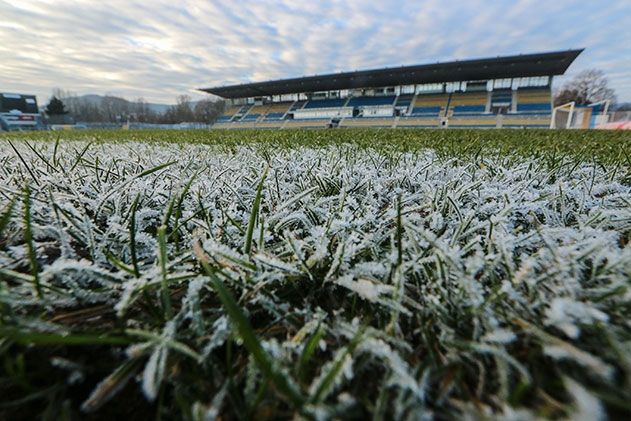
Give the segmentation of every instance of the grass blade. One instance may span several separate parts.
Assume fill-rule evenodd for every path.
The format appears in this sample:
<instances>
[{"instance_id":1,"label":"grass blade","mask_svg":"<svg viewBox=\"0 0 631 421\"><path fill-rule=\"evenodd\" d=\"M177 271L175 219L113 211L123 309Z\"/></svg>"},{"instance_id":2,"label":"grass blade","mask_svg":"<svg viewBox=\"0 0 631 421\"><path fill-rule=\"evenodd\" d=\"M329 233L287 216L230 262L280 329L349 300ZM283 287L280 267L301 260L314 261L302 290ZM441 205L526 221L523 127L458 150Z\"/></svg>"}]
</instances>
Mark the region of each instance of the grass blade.
<instances>
[{"instance_id":1,"label":"grass blade","mask_svg":"<svg viewBox=\"0 0 631 421\"><path fill-rule=\"evenodd\" d=\"M36 184L39 185L39 182L30 168L30 167L26 162L22 156L10 140L7 139L7 141L20 160L23 164L26 169L29 173Z\"/></svg>"},{"instance_id":2,"label":"grass blade","mask_svg":"<svg viewBox=\"0 0 631 421\"><path fill-rule=\"evenodd\" d=\"M256 193L252 207L251 211L245 239L244 248L244 254L250 254L252 245L253 235L254 230L258 216L260 208L263 187L268 171L268 167L266 167L257 187Z\"/></svg>"},{"instance_id":3,"label":"grass blade","mask_svg":"<svg viewBox=\"0 0 631 421\"><path fill-rule=\"evenodd\" d=\"M16 328L4 327L0 327L0 336L10 339L17 343L25 345L54 345L75 346L98 345L117 345L121 346L130 344L131 340L127 338L107 335L73 334L50 333L30 332Z\"/></svg>"},{"instance_id":4,"label":"grass blade","mask_svg":"<svg viewBox=\"0 0 631 421\"><path fill-rule=\"evenodd\" d=\"M39 276L39 269L37 259L35 246L33 241L33 237L31 219L31 212L30 187L26 183L24 190L23 199L24 215L23 213L24 231L24 238L27 248L30 270L34 280L35 289L37 297L41 299L42 297L42 291Z\"/></svg>"},{"instance_id":5,"label":"grass blade","mask_svg":"<svg viewBox=\"0 0 631 421\"><path fill-rule=\"evenodd\" d=\"M166 227L163 225L158 228L159 262L161 273L161 300L166 320L170 320L173 316L170 292L168 287L166 263L167 259L166 240Z\"/></svg>"},{"instance_id":6,"label":"grass blade","mask_svg":"<svg viewBox=\"0 0 631 421\"><path fill-rule=\"evenodd\" d=\"M0 236L4 230L7 226L11 218L13 209L17 200L17 196L15 196L9 203L5 208L0 216Z\"/></svg>"},{"instance_id":7,"label":"grass blade","mask_svg":"<svg viewBox=\"0 0 631 421\"><path fill-rule=\"evenodd\" d=\"M132 263L133 272L136 278L140 278L140 274L138 266L138 262L136 244L136 212L139 200L139 194L135 198L131 208L130 215L129 231L130 241L130 251Z\"/></svg>"},{"instance_id":8,"label":"grass blade","mask_svg":"<svg viewBox=\"0 0 631 421\"><path fill-rule=\"evenodd\" d=\"M95 412L101 407L115 396L120 390L124 388L128 381L138 373L142 366L143 358L138 357L129 360L124 363L106 378L96 387L88 398L81 406L81 411L88 413Z\"/></svg>"},{"instance_id":9,"label":"grass blade","mask_svg":"<svg viewBox=\"0 0 631 421\"><path fill-rule=\"evenodd\" d=\"M277 389L290 400L296 408L301 408L305 401L305 399L300 391L294 383L290 381L286 374L279 371L275 365L273 360L263 348L247 318L240 309L236 301L212 268L211 268L205 255L199 243L195 243L195 254L202 265L221 301L230 319L236 328L243 343L252 356L258 367L266 377L272 380Z\"/></svg>"},{"instance_id":10,"label":"grass blade","mask_svg":"<svg viewBox=\"0 0 631 421\"><path fill-rule=\"evenodd\" d=\"M301 354L299 361L298 370L297 370L299 378L304 380L306 376L306 369L309 362L314 354L320 341L324 336L325 331L318 325L315 332L314 332L305 345Z\"/></svg>"},{"instance_id":11,"label":"grass blade","mask_svg":"<svg viewBox=\"0 0 631 421\"><path fill-rule=\"evenodd\" d=\"M174 164L178 161L175 160L174 161L170 161L152 168L144 171L137 175L135 178L141 178L151 174Z\"/></svg>"},{"instance_id":12,"label":"grass blade","mask_svg":"<svg viewBox=\"0 0 631 421\"><path fill-rule=\"evenodd\" d=\"M361 337L364 329L360 329L356 334L351 341L340 354L324 377L320 380L311 396L309 400L312 403L320 403L328 394L332 388L338 375L342 369L347 356L351 355L357 346L361 341Z\"/></svg>"}]
</instances>

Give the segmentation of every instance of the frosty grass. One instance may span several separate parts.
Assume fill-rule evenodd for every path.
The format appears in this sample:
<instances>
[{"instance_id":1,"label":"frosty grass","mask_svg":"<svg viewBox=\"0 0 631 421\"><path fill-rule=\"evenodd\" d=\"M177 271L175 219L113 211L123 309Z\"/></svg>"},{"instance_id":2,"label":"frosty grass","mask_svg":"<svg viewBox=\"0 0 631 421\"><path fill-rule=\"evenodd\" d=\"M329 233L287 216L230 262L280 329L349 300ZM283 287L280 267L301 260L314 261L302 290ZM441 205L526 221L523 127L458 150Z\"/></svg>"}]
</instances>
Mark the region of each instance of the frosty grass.
<instances>
[{"instance_id":1,"label":"frosty grass","mask_svg":"<svg viewBox=\"0 0 631 421\"><path fill-rule=\"evenodd\" d=\"M73 405L91 413L122 399L120 390L142 390L145 400L183 418L210 419L219 414L248 418L304 416L314 418L381 416L402 419L469 416L526 419L542 416L591 419L629 412L631 379L630 304L631 246L631 193L619 170L587 162L566 163L553 167L542 159L494 157L454 158L426 150L408 152L344 145L280 148L244 144L230 147L184 144L54 142L32 143L0 142L0 274L2 353L22 345L80 347L74 358L55 359L56 354L44 352L40 368L60 376ZM107 362L102 382L85 380L95 359ZM70 391L71 384L80 384L83 394Z\"/></svg>"}]
</instances>

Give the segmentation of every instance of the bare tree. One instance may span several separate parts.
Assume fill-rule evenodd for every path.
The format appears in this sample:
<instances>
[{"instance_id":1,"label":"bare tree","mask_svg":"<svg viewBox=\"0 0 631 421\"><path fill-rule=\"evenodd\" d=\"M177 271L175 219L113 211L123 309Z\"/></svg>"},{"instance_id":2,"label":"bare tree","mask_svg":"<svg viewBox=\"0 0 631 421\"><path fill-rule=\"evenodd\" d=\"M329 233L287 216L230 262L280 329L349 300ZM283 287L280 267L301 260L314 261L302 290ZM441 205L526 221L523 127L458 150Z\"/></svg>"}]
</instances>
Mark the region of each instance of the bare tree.
<instances>
[{"instance_id":1,"label":"bare tree","mask_svg":"<svg viewBox=\"0 0 631 421\"><path fill-rule=\"evenodd\" d=\"M189 122L194 120L194 116L193 111L191 105L191 100L190 96L186 95L181 95L177 97L176 110L176 117L179 122Z\"/></svg>"},{"instance_id":2,"label":"bare tree","mask_svg":"<svg viewBox=\"0 0 631 421\"><path fill-rule=\"evenodd\" d=\"M173 124L173 123L190 122L194 121L194 115L193 110L191 106L191 100L190 96L186 95L181 95L176 98L177 102L176 104L168 108L160 120L164 123Z\"/></svg>"},{"instance_id":3,"label":"bare tree","mask_svg":"<svg viewBox=\"0 0 631 421\"><path fill-rule=\"evenodd\" d=\"M132 111L131 113L134 120L144 123L149 123L155 121L155 116L150 108L144 98L141 97L131 104L130 108Z\"/></svg>"},{"instance_id":4,"label":"bare tree","mask_svg":"<svg viewBox=\"0 0 631 421\"><path fill-rule=\"evenodd\" d=\"M555 106L564 104L573 101L578 105L585 105L602 101L609 100L614 103L616 99L615 91L609 87L607 78L602 70L594 69L581 71L578 75L568 82L555 94L554 101Z\"/></svg>"},{"instance_id":5,"label":"bare tree","mask_svg":"<svg viewBox=\"0 0 631 421\"><path fill-rule=\"evenodd\" d=\"M194 121L202 123L211 123L215 121L223 112L225 103L223 101L219 101L215 102L207 99L205 100L201 100L197 102L194 108Z\"/></svg>"},{"instance_id":6,"label":"bare tree","mask_svg":"<svg viewBox=\"0 0 631 421\"><path fill-rule=\"evenodd\" d=\"M198 122L209 123L215 121L223 111L225 105L224 101L218 101L202 100L193 104L189 95L181 95L176 98L176 104L171 106L163 113L158 113L153 110L143 97L139 98L133 101L111 95L100 96L96 95L78 96L70 91L59 88L54 88L53 96L59 99L65 104L69 119L79 122L94 123L122 123L128 121L135 121L145 123L167 123Z\"/></svg>"}]
</instances>

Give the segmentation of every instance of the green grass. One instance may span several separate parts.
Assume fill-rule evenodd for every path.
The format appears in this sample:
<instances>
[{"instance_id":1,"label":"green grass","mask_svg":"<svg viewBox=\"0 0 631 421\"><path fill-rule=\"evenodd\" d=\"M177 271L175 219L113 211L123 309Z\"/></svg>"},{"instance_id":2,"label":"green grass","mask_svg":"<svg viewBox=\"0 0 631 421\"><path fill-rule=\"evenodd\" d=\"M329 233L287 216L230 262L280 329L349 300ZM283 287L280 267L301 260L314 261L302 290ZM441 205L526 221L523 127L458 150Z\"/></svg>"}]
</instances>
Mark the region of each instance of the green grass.
<instances>
[{"instance_id":1,"label":"green grass","mask_svg":"<svg viewBox=\"0 0 631 421\"><path fill-rule=\"evenodd\" d=\"M63 141L74 140L83 141L87 139L97 142L128 142L189 143L219 145L229 148L246 143L273 147L322 146L332 143L346 142L365 147L393 147L400 151L406 151L427 148L454 155L466 154L471 155L485 154L492 151L502 154L530 156L542 156L554 160L566 155L586 160L597 159L631 164L631 153L628 143L631 139L631 134L624 131L569 130L563 131L523 129L483 130L451 129L361 129L323 130L265 130L231 131L227 130L157 131L147 130L125 131L100 130L63 132ZM2 133L1 138L55 142L61 135L57 132Z\"/></svg>"},{"instance_id":2,"label":"green grass","mask_svg":"<svg viewBox=\"0 0 631 421\"><path fill-rule=\"evenodd\" d=\"M0 134L0 419L204 419L218 414L223 419L407 419L429 414L439 418L496 418L517 411L525 418L625 418L631 414L631 187L631 137L626 132L521 130L380 130L244 131L91 131Z\"/></svg>"}]
</instances>

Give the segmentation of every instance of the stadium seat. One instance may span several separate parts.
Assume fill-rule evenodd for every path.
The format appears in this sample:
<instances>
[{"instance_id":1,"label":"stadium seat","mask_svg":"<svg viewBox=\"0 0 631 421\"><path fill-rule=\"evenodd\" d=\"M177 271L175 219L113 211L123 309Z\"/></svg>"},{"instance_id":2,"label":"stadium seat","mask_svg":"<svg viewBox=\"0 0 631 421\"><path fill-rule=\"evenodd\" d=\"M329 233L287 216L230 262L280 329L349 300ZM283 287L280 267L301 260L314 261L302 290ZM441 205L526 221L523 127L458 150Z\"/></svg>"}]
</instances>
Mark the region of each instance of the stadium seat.
<instances>
[{"instance_id":1,"label":"stadium seat","mask_svg":"<svg viewBox=\"0 0 631 421\"><path fill-rule=\"evenodd\" d=\"M281 120L285 113L281 112L277 113L267 113L265 117L266 120Z\"/></svg>"},{"instance_id":2,"label":"stadium seat","mask_svg":"<svg viewBox=\"0 0 631 421\"><path fill-rule=\"evenodd\" d=\"M510 90L506 90L502 89L502 90L493 91L492 94L492 101L491 99L492 104L511 104L512 102L512 91Z\"/></svg>"},{"instance_id":3,"label":"stadium seat","mask_svg":"<svg viewBox=\"0 0 631 421\"><path fill-rule=\"evenodd\" d=\"M393 105L398 108L401 107L409 108L411 103L412 103L412 99L414 99L414 95L399 95L397 98L397 102Z\"/></svg>"},{"instance_id":4,"label":"stadium seat","mask_svg":"<svg viewBox=\"0 0 631 421\"><path fill-rule=\"evenodd\" d=\"M222 123L231 121L234 116L241 108L240 106L233 106L228 108L224 111L224 112L217 120L217 122L221 122Z\"/></svg>"},{"instance_id":5,"label":"stadium seat","mask_svg":"<svg viewBox=\"0 0 631 421\"><path fill-rule=\"evenodd\" d=\"M420 94L416 97L411 114L413 116L434 116L438 117L447 105L449 96L446 94Z\"/></svg>"},{"instance_id":6,"label":"stadium seat","mask_svg":"<svg viewBox=\"0 0 631 421\"><path fill-rule=\"evenodd\" d=\"M462 115L477 115L485 113L485 105L458 105L453 107L453 116Z\"/></svg>"},{"instance_id":7,"label":"stadium seat","mask_svg":"<svg viewBox=\"0 0 631 421\"><path fill-rule=\"evenodd\" d=\"M277 103L269 104L264 113L264 120L278 120L282 119L284 115L288 112L290 107L293 104L289 102L282 103Z\"/></svg>"},{"instance_id":8,"label":"stadium seat","mask_svg":"<svg viewBox=\"0 0 631 421\"><path fill-rule=\"evenodd\" d=\"M517 103L519 109L519 105L534 104L545 104L550 105L552 101L551 100L551 93L550 89L532 88L522 88L517 91Z\"/></svg>"},{"instance_id":9,"label":"stadium seat","mask_svg":"<svg viewBox=\"0 0 631 421\"><path fill-rule=\"evenodd\" d=\"M306 101L297 101L291 106L289 111L292 111L300 109L305 105Z\"/></svg>"},{"instance_id":10,"label":"stadium seat","mask_svg":"<svg viewBox=\"0 0 631 421\"><path fill-rule=\"evenodd\" d=\"M243 117L242 117L240 121L256 121L260 116L260 114L256 114L248 113L248 114Z\"/></svg>"},{"instance_id":11,"label":"stadium seat","mask_svg":"<svg viewBox=\"0 0 631 421\"><path fill-rule=\"evenodd\" d=\"M517 104L517 113L551 113L552 110L550 102L546 103L533 103Z\"/></svg>"},{"instance_id":12,"label":"stadium seat","mask_svg":"<svg viewBox=\"0 0 631 421\"><path fill-rule=\"evenodd\" d=\"M435 106L420 106L422 107L415 106L412 111L412 115L437 115L441 112L441 107Z\"/></svg>"}]
</instances>

